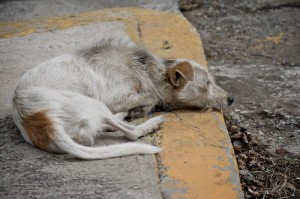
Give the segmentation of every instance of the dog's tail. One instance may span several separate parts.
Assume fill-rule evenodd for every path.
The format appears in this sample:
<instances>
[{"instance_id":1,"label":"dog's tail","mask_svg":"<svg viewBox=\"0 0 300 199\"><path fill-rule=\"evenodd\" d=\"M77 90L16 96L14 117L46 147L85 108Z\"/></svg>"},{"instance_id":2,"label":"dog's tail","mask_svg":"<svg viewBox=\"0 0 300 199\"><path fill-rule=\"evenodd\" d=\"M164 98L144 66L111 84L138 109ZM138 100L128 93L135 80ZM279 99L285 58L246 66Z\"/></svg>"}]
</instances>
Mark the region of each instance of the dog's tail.
<instances>
[{"instance_id":1,"label":"dog's tail","mask_svg":"<svg viewBox=\"0 0 300 199\"><path fill-rule=\"evenodd\" d=\"M118 157L131 155L138 154L152 154L157 153L161 151L161 148L154 146L146 144L138 143L130 142L132 143L117 144L105 146L91 147L84 146L77 143L72 140L66 133L61 132L57 133L58 139L55 140L55 144L61 151L69 154L75 157L82 159L104 159Z\"/></svg>"}]
</instances>

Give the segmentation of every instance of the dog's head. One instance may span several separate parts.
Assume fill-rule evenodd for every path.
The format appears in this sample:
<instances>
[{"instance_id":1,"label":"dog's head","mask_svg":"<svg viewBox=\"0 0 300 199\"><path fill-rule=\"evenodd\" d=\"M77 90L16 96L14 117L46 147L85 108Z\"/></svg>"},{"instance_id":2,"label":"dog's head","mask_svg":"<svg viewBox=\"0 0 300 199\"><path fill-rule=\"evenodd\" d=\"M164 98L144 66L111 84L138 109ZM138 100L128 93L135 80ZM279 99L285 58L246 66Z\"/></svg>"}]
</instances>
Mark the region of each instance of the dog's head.
<instances>
[{"instance_id":1,"label":"dog's head","mask_svg":"<svg viewBox=\"0 0 300 199\"><path fill-rule=\"evenodd\" d=\"M231 105L235 99L222 89L215 84L210 74L206 68L190 60L177 60L167 66L167 80L173 87L173 97L172 101L170 105L175 108L199 108L204 110L211 109L215 109L220 110Z\"/></svg>"}]
</instances>

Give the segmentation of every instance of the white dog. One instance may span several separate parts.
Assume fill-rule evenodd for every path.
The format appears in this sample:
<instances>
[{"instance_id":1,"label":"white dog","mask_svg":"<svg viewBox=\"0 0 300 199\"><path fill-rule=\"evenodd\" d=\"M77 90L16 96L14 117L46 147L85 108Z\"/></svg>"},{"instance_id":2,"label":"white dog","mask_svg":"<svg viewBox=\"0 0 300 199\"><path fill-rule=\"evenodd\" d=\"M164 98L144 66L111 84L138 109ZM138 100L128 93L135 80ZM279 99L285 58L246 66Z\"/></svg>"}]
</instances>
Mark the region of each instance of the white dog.
<instances>
[{"instance_id":1,"label":"white dog","mask_svg":"<svg viewBox=\"0 0 300 199\"><path fill-rule=\"evenodd\" d=\"M24 138L27 142L41 149L52 152L68 153L76 157L84 159L101 159L136 154L148 154L160 152L160 147L135 142L99 147L90 147L94 142L95 137L109 130L121 130L129 140L134 140L156 130L163 124L164 120L162 116L155 117L138 126L130 125L122 120L126 117L135 118L145 116L156 104L175 109L188 107L206 109L212 108L221 109L233 103L233 98L220 88L215 85L206 68L190 60L182 59L169 60L155 56L142 46L134 43L128 39L108 38L100 41L96 46L60 56L47 61L26 73L17 83L12 101L14 119Z\"/></svg>"}]
</instances>

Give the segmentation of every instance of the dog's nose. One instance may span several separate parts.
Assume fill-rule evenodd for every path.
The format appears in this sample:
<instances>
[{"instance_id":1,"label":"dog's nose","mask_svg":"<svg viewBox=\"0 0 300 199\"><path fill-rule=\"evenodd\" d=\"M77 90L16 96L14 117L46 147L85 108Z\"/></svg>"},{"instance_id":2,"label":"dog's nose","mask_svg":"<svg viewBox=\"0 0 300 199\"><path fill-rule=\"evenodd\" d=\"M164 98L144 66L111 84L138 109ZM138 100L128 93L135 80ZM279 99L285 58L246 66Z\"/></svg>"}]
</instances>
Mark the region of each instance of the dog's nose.
<instances>
[{"instance_id":1,"label":"dog's nose","mask_svg":"<svg viewBox=\"0 0 300 199\"><path fill-rule=\"evenodd\" d=\"M234 102L234 98L231 96L230 95L227 99L228 105L229 106Z\"/></svg>"}]
</instances>

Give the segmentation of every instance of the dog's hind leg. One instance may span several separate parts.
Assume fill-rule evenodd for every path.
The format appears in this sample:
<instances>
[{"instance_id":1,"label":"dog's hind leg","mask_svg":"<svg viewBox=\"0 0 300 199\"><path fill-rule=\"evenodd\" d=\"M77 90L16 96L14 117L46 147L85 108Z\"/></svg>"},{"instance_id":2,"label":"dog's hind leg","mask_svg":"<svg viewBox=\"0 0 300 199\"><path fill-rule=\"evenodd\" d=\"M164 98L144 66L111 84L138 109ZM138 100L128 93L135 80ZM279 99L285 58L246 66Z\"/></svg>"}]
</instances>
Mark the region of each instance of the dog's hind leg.
<instances>
[{"instance_id":1,"label":"dog's hind leg","mask_svg":"<svg viewBox=\"0 0 300 199\"><path fill-rule=\"evenodd\" d=\"M147 135L147 134L155 131L160 128L160 127L164 122L164 118L163 116L159 116L150 119L143 123L143 124L136 126L128 124L127 123L122 121L115 118L111 118L107 120L108 124L122 131L128 139L133 140L135 140L142 136Z\"/></svg>"},{"instance_id":2,"label":"dog's hind leg","mask_svg":"<svg viewBox=\"0 0 300 199\"><path fill-rule=\"evenodd\" d=\"M114 113L114 117L119 120L124 121L128 116L128 112L120 112L115 114ZM102 130L105 132L112 132L117 131L117 128L114 127L110 125L107 125L105 129Z\"/></svg>"}]
</instances>

